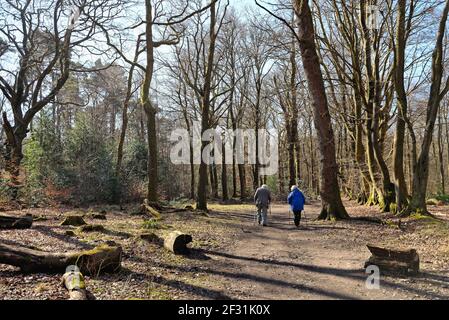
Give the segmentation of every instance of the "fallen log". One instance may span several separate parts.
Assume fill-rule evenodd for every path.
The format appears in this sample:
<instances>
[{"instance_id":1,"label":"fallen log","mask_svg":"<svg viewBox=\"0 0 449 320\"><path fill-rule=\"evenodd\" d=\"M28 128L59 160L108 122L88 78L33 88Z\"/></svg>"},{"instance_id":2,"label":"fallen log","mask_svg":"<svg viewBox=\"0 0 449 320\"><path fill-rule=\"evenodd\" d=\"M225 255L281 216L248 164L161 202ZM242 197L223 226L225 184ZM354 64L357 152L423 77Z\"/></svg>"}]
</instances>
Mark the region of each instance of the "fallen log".
<instances>
[{"instance_id":1,"label":"fallen log","mask_svg":"<svg viewBox=\"0 0 449 320\"><path fill-rule=\"evenodd\" d=\"M365 268L370 265L374 265L378 266L381 271L386 272L396 272L406 274L415 274L419 272L419 255L415 249L409 249L405 250L399 249L393 249L377 247L378 246L367 245L372 255L365 263Z\"/></svg>"},{"instance_id":2,"label":"fallen log","mask_svg":"<svg viewBox=\"0 0 449 320\"><path fill-rule=\"evenodd\" d=\"M58 253L48 252L27 248L22 246L12 245L0 244L0 263L5 264L12 265L20 268L22 272L28 273L39 272L60 273L64 272L68 266L77 266L83 274L96 275L102 272L114 272L120 268L121 262L122 248L118 246L101 245L93 249L79 252Z\"/></svg>"},{"instance_id":3,"label":"fallen log","mask_svg":"<svg viewBox=\"0 0 449 320\"><path fill-rule=\"evenodd\" d=\"M164 243L164 247L170 251L176 254L184 254L188 252L187 244L191 242L192 240L192 236L187 234L185 234L179 231L173 231L165 238Z\"/></svg>"},{"instance_id":4,"label":"fallen log","mask_svg":"<svg viewBox=\"0 0 449 320\"><path fill-rule=\"evenodd\" d=\"M0 215L0 229L23 229L30 228L32 225L33 221L33 217L30 213L25 216L16 217L18 216L12 216Z\"/></svg>"},{"instance_id":5,"label":"fallen log","mask_svg":"<svg viewBox=\"0 0 449 320\"><path fill-rule=\"evenodd\" d=\"M76 268L72 268L75 270L71 270L65 273L62 278L62 282L64 286L69 292L69 300L88 300L87 294L84 277L80 271Z\"/></svg>"}]
</instances>

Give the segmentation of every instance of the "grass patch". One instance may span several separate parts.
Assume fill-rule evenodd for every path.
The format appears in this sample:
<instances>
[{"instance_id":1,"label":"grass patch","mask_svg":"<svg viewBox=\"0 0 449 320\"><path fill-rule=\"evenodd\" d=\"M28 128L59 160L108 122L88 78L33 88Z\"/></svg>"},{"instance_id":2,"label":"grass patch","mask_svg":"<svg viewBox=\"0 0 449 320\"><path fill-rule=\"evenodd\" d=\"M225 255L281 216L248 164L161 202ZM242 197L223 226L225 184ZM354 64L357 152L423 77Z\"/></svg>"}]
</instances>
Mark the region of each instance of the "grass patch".
<instances>
[{"instance_id":1,"label":"grass patch","mask_svg":"<svg viewBox=\"0 0 449 320\"><path fill-rule=\"evenodd\" d=\"M154 283L149 283L148 290L148 297L153 300L172 300L171 294L170 293L166 287L161 286Z\"/></svg>"},{"instance_id":2,"label":"grass patch","mask_svg":"<svg viewBox=\"0 0 449 320\"><path fill-rule=\"evenodd\" d=\"M423 221L439 223L442 222L428 215L424 215L420 213L413 213L410 217L411 220L418 221Z\"/></svg>"},{"instance_id":3,"label":"grass patch","mask_svg":"<svg viewBox=\"0 0 449 320\"><path fill-rule=\"evenodd\" d=\"M161 223L159 221L152 219L151 219L144 221L142 224L142 228L147 229L161 229L162 227Z\"/></svg>"}]
</instances>

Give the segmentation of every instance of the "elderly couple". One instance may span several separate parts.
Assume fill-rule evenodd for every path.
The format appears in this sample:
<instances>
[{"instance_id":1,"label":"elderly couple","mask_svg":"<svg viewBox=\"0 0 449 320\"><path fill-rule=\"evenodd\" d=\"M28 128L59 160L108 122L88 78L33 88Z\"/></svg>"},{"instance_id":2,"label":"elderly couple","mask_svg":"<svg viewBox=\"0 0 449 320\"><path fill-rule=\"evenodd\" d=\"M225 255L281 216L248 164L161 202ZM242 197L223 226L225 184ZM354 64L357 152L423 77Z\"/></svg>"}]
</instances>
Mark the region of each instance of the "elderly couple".
<instances>
[{"instance_id":1,"label":"elderly couple","mask_svg":"<svg viewBox=\"0 0 449 320\"><path fill-rule=\"evenodd\" d=\"M254 199L257 209L257 222L263 226L267 226L267 211L271 202L271 194L269 190L267 185L263 185L257 189L255 194ZM294 222L297 228L299 227L301 218L301 214L304 209L305 199L304 195L299 189L296 185L292 185L290 195L289 193L287 200L294 215Z\"/></svg>"}]
</instances>

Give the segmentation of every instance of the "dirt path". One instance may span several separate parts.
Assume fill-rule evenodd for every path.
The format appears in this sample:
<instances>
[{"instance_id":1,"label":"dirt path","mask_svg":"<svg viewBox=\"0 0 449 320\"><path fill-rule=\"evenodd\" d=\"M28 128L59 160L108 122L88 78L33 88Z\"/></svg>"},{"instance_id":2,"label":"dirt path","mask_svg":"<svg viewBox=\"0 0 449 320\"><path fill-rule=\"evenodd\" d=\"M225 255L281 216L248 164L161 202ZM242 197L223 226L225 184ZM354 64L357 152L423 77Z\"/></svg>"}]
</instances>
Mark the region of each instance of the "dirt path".
<instances>
[{"instance_id":1,"label":"dirt path","mask_svg":"<svg viewBox=\"0 0 449 320\"><path fill-rule=\"evenodd\" d=\"M286 205L274 204L267 228L254 225L253 206L246 204L224 205L215 203L210 205L211 211L209 215L200 215L195 212L183 212L166 214L161 222L148 224L144 216L129 215L130 210L122 211L106 206L107 219L100 222L90 217L87 210L78 214L86 214L87 222L91 224L101 223L107 232L94 232L84 233L60 224L67 212L57 208L31 209L10 214L23 214L28 213L46 218L34 223L32 228L23 230L1 230L0 242L32 246L44 251L68 252L92 248L106 241L113 241L123 247L122 269L117 273L86 277L88 289L99 299L353 299L449 299L449 206L431 206L431 212L440 218L439 222L418 217L403 220L401 229L392 224L383 225L360 221L320 222L314 221L320 209L319 202L306 207L306 218L303 222L303 229L297 230L294 226ZM381 275L380 290L368 290L365 285L368 276L363 268L364 262L370 254L366 247L368 243L394 247L416 248L420 256L421 273L414 277L389 277ZM67 294L60 284L60 274L24 274L18 268L0 264L0 299L67 299ZM161 243L145 241L136 236L144 232L153 232L161 236L172 230L181 230L193 236L191 255L184 256L174 255L161 247ZM352 217L369 216L392 220L387 215L379 213L377 208L362 206L346 201L345 206ZM75 236L66 235L68 230L76 231Z\"/></svg>"},{"instance_id":2,"label":"dirt path","mask_svg":"<svg viewBox=\"0 0 449 320\"><path fill-rule=\"evenodd\" d=\"M381 276L380 290L367 290L365 283L368 275L364 273L363 266L365 260L370 256L365 246L367 241L365 232L367 227L371 228L370 232L382 238L382 231L376 232L376 227L355 222L334 224L311 221L316 217L319 210L318 205L308 206L302 229L297 230L288 215L287 207L283 205L274 205L269 220L269 227L264 228L254 225L252 212L235 213L235 217L241 222L243 232L235 245L223 252L207 252L208 257L212 258L211 269L218 287L226 297L241 299L449 299L448 281L447 272L427 272L426 263L422 264L423 272L420 276L413 278L394 278Z\"/></svg>"}]
</instances>

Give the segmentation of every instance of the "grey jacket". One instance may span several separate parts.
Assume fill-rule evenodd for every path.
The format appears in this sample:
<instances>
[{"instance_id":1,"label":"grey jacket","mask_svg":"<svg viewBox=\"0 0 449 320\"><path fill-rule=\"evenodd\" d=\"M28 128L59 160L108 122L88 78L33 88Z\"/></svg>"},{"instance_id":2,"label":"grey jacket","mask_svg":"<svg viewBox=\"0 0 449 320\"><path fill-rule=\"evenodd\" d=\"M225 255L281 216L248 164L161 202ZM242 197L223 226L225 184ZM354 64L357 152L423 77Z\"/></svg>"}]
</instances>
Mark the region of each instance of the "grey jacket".
<instances>
[{"instance_id":1,"label":"grey jacket","mask_svg":"<svg viewBox=\"0 0 449 320\"><path fill-rule=\"evenodd\" d=\"M254 200L257 206L260 207L268 207L268 206L271 201L271 194L269 190L264 188L258 188L254 196Z\"/></svg>"}]
</instances>

